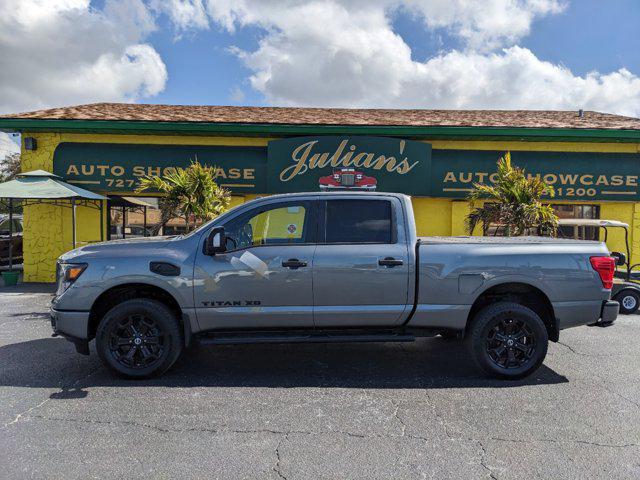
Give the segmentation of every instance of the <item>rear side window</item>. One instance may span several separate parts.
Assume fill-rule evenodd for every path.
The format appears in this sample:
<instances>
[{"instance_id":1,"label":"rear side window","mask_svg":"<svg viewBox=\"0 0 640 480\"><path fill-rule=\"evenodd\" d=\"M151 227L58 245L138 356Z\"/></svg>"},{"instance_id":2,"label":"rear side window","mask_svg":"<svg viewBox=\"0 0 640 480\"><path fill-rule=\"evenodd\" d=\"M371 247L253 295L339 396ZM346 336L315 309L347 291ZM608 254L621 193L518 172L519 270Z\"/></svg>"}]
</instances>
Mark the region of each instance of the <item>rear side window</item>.
<instances>
[{"instance_id":1,"label":"rear side window","mask_svg":"<svg viewBox=\"0 0 640 480\"><path fill-rule=\"evenodd\" d=\"M326 205L326 243L392 243L392 209L389 201L367 200L329 200Z\"/></svg>"}]
</instances>

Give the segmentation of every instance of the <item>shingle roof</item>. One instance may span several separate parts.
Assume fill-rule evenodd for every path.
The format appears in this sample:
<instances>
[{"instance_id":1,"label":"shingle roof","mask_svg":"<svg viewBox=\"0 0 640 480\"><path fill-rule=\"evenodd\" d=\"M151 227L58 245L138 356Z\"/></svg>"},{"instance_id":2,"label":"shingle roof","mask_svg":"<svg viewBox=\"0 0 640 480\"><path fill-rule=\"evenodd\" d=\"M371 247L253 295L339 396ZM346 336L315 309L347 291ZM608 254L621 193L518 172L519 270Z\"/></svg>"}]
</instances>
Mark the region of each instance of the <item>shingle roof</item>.
<instances>
[{"instance_id":1,"label":"shingle roof","mask_svg":"<svg viewBox=\"0 0 640 480\"><path fill-rule=\"evenodd\" d=\"M585 110L583 117L579 116L577 111L513 110L430 110L310 108L212 106L160 105L144 104L97 103L84 105L56 108L16 114L0 115L0 119L77 120L140 121L257 124L382 126L432 126L526 128L567 128L571 129L640 130L640 119Z\"/></svg>"}]
</instances>

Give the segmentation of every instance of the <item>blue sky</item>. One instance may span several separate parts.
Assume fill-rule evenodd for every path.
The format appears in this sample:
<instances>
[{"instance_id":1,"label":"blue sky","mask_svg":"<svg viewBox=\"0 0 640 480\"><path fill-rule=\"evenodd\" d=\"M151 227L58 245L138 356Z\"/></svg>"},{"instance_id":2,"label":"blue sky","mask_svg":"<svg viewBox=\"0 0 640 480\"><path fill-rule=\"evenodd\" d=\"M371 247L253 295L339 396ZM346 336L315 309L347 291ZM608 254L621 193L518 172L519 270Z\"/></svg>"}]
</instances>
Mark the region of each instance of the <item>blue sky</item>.
<instances>
[{"instance_id":1,"label":"blue sky","mask_svg":"<svg viewBox=\"0 0 640 480\"><path fill-rule=\"evenodd\" d=\"M237 46L248 51L257 47L258 40L263 33L261 28L252 26L241 28L232 34L216 26L206 31L195 31L183 33L179 38L168 16L161 16L158 20L159 30L151 35L149 39L165 61L169 74L166 90L153 99L151 103L186 104L197 104L264 105L264 99L258 92L252 91L244 79L251 73L240 60L229 51L229 46ZM233 95L240 89L245 97L240 101Z\"/></svg>"},{"instance_id":2,"label":"blue sky","mask_svg":"<svg viewBox=\"0 0 640 480\"><path fill-rule=\"evenodd\" d=\"M541 58L556 63L563 63L578 75L583 75L592 70L609 71L625 67L636 74L640 74L640 41L639 37L640 17L640 0L574 0L563 13L538 20L534 23L532 33L522 41L522 45L531 49Z\"/></svg>"},{"instance_id":3,"label":"blue sky","mask_svg":"<svg viewBox=\"0 0 640 480\"><path fill-rule=\"evenodd\" d=\"M593 110L640 117L640 50L637 30L640 23L640 0L232 0L1 0L0 13L0 114L95 102L134 102L180 104L301 106L361 108L416 108ZM17 148L11 139L0 131L0 155Z\"/></svg>"},{"instance_id":4,"label":"blue sky","mask_svg":"<svg viewBox=\"0 0 640 480\"><path fill-rule=\"evenodd\" d=\"M0 114L100 101L161 103L394 108L523 109L589 109L640 117L640 53L637 28L640 24L640 0L327 0L2 0L0 8Z\"/></svg>"},{"instance_id":5,"label":"blue sky","mask_svg":"<svg viewBox=\"0 0 640 480\"><path fill-rule=\"evenodd\" d=\"M158 21L159 30L150 36L149 40L163 57L169 73L166 89L155 97L147 100L152 103L268 105L263 94L252 89L246 79L252 73L239 59L229 52L228 47L234 45L248 51L255 50L265 30L256 26L240 27L233 34L216 25L208 30L186 32L176 39L176 31L168 16L161 16ZM531 50L539 59L566 66L576 75L584 76L591 71L609 72L623 68L640 75L640 44L638 28L640 24L640 0L572 0L563 12L533 20L530 34L521 39L518 44ZM463 48L463 43L445 28L427 29L421 20L407 12L400 11L393 15L393 28L412 49L412 59L422 62L443 51ZM240 88L244 96L241 100L234 94Z\"/></svg>"}]
</instances>

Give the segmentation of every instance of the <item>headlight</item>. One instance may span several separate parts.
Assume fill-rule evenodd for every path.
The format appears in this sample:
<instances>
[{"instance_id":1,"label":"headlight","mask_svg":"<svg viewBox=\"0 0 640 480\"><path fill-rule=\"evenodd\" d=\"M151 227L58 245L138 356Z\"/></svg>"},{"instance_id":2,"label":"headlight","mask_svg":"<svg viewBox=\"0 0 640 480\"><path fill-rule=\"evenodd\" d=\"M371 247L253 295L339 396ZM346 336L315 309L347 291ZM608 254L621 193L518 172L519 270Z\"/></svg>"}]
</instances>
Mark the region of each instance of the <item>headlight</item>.
<instances>
[{"instance_id":1,"label":"headlight","mask_svg":"<svg viewBox=\"0 0 640 480\"><path fill-rule=\"evenodd\" d=\"M58 266L57 278L58 282L57 295L60 295L66 291L77 279L84 271L87 267L87 264L81 263L59 263Z\"/></svg>"}]
</instances>

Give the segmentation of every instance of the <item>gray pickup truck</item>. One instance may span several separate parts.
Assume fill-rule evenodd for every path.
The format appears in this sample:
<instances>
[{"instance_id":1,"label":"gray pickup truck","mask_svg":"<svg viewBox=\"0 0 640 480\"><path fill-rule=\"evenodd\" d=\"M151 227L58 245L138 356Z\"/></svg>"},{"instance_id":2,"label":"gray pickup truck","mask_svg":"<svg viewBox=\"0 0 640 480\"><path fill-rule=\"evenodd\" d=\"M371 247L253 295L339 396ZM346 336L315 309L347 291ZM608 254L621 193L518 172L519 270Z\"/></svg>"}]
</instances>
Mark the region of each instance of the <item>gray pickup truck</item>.
<instances>
[{"instance_id":1,"label":"gray pickup truck","mask_svg":"<svg viewBox=\"0 0 640 480\"><path fill-rule=\"evenodd\" d=\"M61 255L58 264L58 289L50 310L54 332L72 340L80 353L89 354L89 342L95 338L97 351L104 363L121 375L137 378L165 373L191 343L214 344L309 342L403 342L436 335L464 340L480 369L492 376L509 379L521 378L535 371L545 359L549 340L557 341L561 329L582 325L613 322L618 314L618 303L609 299L615 264L604 243L546 238L442 237L417 238L410 197L398 194L344 192L274 195L242 204L187 235L114 241L85 246Z\"/></svg>"}]
</instances>

